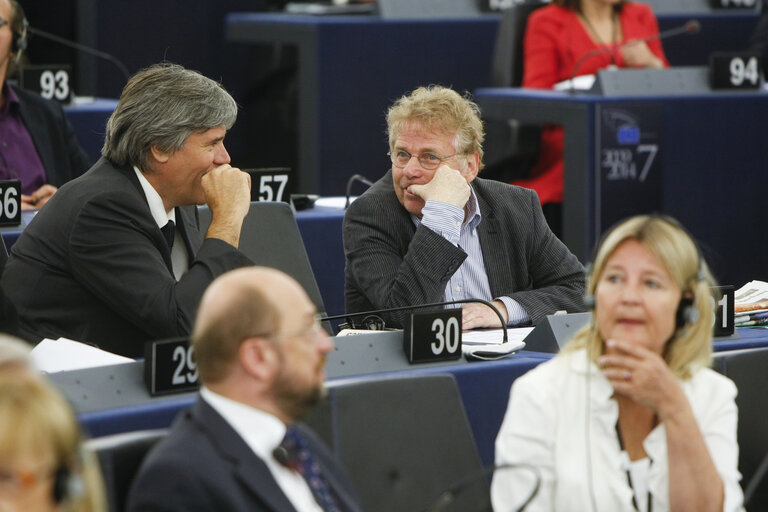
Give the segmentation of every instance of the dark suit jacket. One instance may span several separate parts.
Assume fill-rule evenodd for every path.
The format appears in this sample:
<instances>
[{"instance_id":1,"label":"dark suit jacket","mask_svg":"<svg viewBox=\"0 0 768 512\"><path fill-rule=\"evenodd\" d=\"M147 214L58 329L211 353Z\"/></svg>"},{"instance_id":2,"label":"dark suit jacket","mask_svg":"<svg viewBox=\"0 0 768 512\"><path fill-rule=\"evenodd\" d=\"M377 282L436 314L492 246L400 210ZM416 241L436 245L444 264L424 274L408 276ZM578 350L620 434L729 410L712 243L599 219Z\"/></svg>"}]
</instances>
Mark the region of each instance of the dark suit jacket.
<instances>
[{"instance_id":1,"label":"dark suit jacket","mask_svg":"<svg viewBox=\"0 0 768 512\"><path fill-rule=\"evenodd\" d=\"M17 87L12 87L18 97L20 109L20 116L32 139L46 173L46 182L57 187L81 175L90 167L91 163L87 155L78 143L75 133L62 108L58 103L45 99L36 94Z\"/></svg>"},{"instance_id":2,"label":"dark suit jacket","mask_svg":"<svg viewBox=\"0 0 768 512\"><path fill-rule=\"evenodd\" d=\"M177 419L167 437L148 455L132 485L127 510L133 512L210 511L245 512L290 512L295 510L278 485L265 463L251 449L228 423L206 401L199 401ZM361 510L346 477L327 449L307 428L299 426L302 435L309 443L311 451L321 466L332 490L336 495L342 511L351 512Z\"/></svg>"},{"instance_id":3,"label":"dark suit jacket","mask_svg":"<svg viewBox=\"0 0 768 512\"><path fill-rule=\"evenodd\" d=\"M346 312L353 312L442 301L448 282L467 256L465 252L425 226L415 227L408 212L399 202L394 191L391 170L349 206L344 219L343 234L346 255L345 284ZM583 311L584 271L579 261L551 231L545 221L538 198L533 191L499 182L477 178L471 183L479 203L482 221L478 226L482 254L493 297L508 296L517 301L528 313L534 324L558 310ZM389 315L388 323L402 325L403 315Z\"/></svg>"},{"instance_id":4,"label":"dark suit jacket","mask_svg":"<svg viewBox=\"0 0 768 512\"><path fill-rule=\"evenodd\" d=\"M252 264L248 258L232 246L218 239L205 239L197 229L196 210L194 206L176 209L178 228L186 241L190 267L178 282L174 279L169 247L151 214L141 186L132 168L117 168L103 158L84 175L62 186L49 202L32 220L13 247L2 278L2 287L18 309L20 334L34 343L44 337L57 338L62 336L97 345L107 350L133 357L142 355L145 341L187 335L191 330L199 301L207 285L216 277L231 269Z\"/></svg>"}]
</instances>

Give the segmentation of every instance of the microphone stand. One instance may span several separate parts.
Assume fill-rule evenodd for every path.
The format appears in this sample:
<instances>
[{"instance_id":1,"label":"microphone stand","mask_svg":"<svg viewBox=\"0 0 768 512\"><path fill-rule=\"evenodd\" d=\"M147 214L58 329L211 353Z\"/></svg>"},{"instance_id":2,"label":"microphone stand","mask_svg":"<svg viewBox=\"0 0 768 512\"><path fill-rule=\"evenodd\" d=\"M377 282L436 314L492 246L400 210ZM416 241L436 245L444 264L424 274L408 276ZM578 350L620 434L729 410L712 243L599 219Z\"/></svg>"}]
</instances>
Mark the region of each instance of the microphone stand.
<instances>
[{"instance_id":1,"label":"microphone stand","mask_svg":"<svg viewBox=\"0 0 768 512\"><path fill-rule=\"evenodd\" d=\"M485 305L492 309L499 319L503 332L503 337L502 344L508 343L507 327L503 317L497 307L489 302L482 299L471 298L459 300L397 307L374 310L364 312L350 313L325 317L321 319L323 322L332 320L345 319L347 323L354 325L351 319L351 317L377 315L381 313L385 313L444 306L468 303L480 303Z\"/></svg>"},{"instance_id":2,"label":"microphone stand","mask_svg":"<svg viewBox=\"0 0 768 512\"><path fill-rule=\"evenodd\" d=\"M439 512L445 509L449 505L454 502L457 497L480 478L484 478L498 470L513 469L517 468L530 470L533 474L535 478L535 484L531 492L523 502L516 510L516 512L523 512L530 503L537 495L541 484L541 476L538 468L533 465L525 463L509 463L496 466L485 467L477 474L458 482L442 493L431 507L424 512Z\"/></svg>"},{"instance_id":3,"label":"microphone stand","mask_svg":"<svg viewBox=\"0 0 768 512\"><path fill-rule=\"evenodd\" d=\"M373 186L373 182L372 182L363 176L359 174L355 174L348 179L346 190L346 199L344 209L345 210L347 209L350 203L351 189L355 181L358 181L368 186L369 187Z\"/></svg>"},{"instance_id":4,"label":"microphone stand","mask_svg":"<svg viewBox=\"0 0 768 512\"><path fill-rule=\"evenodd\" d=\"M124 76L127 82L130 78L130 74L126 66L119 60L110 54L103 52L82 44L74 42L54 34L29 26L26 30L32 34L75 49L82 52L108 61L114 64Z\"/></svg>"}]
</instances>

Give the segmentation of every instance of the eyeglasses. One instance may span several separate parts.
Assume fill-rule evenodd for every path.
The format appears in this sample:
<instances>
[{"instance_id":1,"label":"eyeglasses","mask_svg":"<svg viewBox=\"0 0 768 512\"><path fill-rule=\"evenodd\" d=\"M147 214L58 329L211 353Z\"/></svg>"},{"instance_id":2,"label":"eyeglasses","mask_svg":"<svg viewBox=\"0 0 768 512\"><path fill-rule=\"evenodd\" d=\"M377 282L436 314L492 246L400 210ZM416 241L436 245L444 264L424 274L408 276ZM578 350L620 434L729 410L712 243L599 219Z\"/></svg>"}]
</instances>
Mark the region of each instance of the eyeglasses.
<instances>
[{"instance_id":1,"label":"eyeglasses","mask_svg":"<svg viewBox=\"0 0 768 512\"><path fill-rule=\"evenodd\" d=\"M424 152L418 155L413 155L404 150L398 150L396 151L387 153L390 157L392 162L396 167L403 168L408 164L412 157L416 157L423 168L427 170L436 170L442 163L442 162L460 154L458 152L451 155L442 156L429 152Z\"/></svg>"}]
</instances>

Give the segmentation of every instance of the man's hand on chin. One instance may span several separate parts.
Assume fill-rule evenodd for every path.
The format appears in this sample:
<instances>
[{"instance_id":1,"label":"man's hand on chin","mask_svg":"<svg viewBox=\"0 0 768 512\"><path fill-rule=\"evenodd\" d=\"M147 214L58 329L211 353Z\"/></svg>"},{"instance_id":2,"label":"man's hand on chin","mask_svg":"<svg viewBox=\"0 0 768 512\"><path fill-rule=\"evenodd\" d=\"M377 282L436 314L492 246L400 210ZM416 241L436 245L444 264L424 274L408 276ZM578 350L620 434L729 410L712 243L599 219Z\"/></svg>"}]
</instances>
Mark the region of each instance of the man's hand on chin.
<instances>
[{"instance_id":1,"label":"man's hand on chin","mask_svg":"<svg viewBox=\"0 0 768 512\"><path fill-rule=\"evenodd\" d=\"M425 202L429 200L439 201L454 205L463 209L470 197L470 187L465 177L457 170L443 164L436 171L431 181L422 185L411 185L408 189L409 192L422 198Z\"/></svg>"}]
</instances>

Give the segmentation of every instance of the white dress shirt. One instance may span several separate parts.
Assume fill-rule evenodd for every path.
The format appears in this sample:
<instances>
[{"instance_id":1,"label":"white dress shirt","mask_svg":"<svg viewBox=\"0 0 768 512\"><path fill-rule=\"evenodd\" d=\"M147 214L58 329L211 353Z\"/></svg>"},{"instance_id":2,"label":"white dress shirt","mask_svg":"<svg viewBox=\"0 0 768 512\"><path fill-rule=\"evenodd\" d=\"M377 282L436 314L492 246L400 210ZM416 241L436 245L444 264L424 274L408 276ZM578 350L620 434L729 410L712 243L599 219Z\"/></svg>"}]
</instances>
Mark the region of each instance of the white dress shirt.
<instances>
[{"instance_id":1,"label":"white dress shirt","mask_svg":"<svg viewBox=\"0 0 768 512\"><path fill-rule=\"evenodd\" d=\"M272 455L274 449L280 445L285 435L286 427L284 423L273 415L217 394L205 387L201 387L200 392L201 397L218 412L237 433L258 457L262 459L272 474L282 491L298 512L323 512L315 500L311 490L305 480L299 473L288 468L279 463Z\"/></svg>"},{"instance_id":2,"label":"white dress shirt","mask_svg":"<svg viewBox=\"0 0 768 512\"><path fill-rule=\"evenodd\" d=\"M618 406L609 382L588 358L585 349L559 355L517 379L513 384L508 408L496 442L496 465L518 462L532 464L540 471L542 482L536 498L526 507L527 512L578 511L593 510L592 499L599 511L635 512L632 503L633 491L627 480L626 459L622 454L615 428L618 418ZM723 511L728 512L743 511L743 495L739 483L738 465L736 388L732 381L708 368L696 370L692 378L681 382L716 468L724 484L725 497ZM654 512L670 511L668 467L665 427L659 423L646 438L643 445L651 463L646 476ZM497 470L490 489L495 512L514 510L534 487L531 473L520 470Z\"/></svg>"},{"instance_id":3,"label":"white dress shirt","mask_svg":"<svg viewBox=\"0 0 768 512\"><path fill-rule=\"evenodd\" d=\"M159 228L163 228L170 220L177 226L175 213L175 209L166 210L161 197L138 168L135 165L133 168L144 192L146 198L152 215ZM174 276L177 282L188 269L189 263L189 256L186 251L185 244L181 236L178 227L174 230L174 243L171 252L171 257Z\"/></svg>"}]
</instances>

